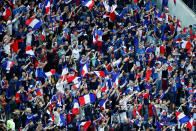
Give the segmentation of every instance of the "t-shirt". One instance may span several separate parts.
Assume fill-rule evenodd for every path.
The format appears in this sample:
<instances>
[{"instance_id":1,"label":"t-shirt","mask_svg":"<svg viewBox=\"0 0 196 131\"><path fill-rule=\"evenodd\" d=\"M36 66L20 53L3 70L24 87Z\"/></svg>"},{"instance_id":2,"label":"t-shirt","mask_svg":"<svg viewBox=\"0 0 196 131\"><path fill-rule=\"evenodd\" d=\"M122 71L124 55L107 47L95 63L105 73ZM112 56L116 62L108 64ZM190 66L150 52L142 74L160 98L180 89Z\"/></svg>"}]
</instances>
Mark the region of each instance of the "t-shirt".
<instances>
[{"instance_id":1,"label":"t-shirt","mask_svg":"<svg viewBox=\"0 0 196 131\"><path fill-rule=\"evenodd\" d=\"M79 59L80 55L79 52L81 51L77 49L73 49L72 53L74 58Z\"/></svg>"}]
</instances>

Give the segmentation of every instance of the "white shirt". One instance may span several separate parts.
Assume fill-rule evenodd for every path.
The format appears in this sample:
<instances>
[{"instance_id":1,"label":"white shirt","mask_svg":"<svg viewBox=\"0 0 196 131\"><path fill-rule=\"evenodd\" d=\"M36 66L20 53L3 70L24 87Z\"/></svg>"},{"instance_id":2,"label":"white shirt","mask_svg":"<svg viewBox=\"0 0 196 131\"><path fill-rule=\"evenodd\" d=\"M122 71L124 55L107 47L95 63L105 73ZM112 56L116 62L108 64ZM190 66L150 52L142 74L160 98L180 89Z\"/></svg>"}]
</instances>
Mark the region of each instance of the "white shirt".
<instances>
[{"instance_id":1,"label":"white shirt","mask_svg":"<svg viewBox=\"0 0 196 131\"><path fill-rule=\"evenodd\" d=\"M31 31L25 36L27 36L26 39L26 45L31 45L32 39L32 35L34 32L35 31Z\"/></svg>"},{"instance_id":2,"label":"white shirt","mask_svg":"<svg viewBox=\"0 0 196 131\"><path fill-rule=\"evenodd\" d=\"M64 94L65 92L64 93L65 88L64 87L67 83L65 80L64 82L60 82L59 84L59 81L56 85L56 89L62 93Z\"/></svg>"},{"instance_id":3,"label":"white shirt","mask_svg":"<svg viewBox=\"0 0 196 131\"><path fill-rule=\"evenodd\" d=\"M156 57L159 57L160 55L160 47L156 47L155 49L155 53Z\"/></svg>"},{"instance_id":4,"label":"white shirt","mask_svg":"<svg viewBox=\"0 0 196 131\"><path fill-rule=\"evenodd\" d=\"M73 49L72 53L74 58L76 58L78 60L80 56L80 50L76 49Z\"/></svg>"}]
</instances>

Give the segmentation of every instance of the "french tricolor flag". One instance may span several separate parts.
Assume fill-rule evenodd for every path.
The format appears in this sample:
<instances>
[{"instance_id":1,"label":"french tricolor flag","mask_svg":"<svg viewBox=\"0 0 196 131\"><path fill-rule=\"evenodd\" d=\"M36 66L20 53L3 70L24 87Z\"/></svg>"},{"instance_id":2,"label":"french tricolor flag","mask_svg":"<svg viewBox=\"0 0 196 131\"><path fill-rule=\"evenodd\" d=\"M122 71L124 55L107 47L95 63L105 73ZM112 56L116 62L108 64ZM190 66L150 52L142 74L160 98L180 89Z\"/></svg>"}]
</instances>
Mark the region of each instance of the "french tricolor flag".
<instances>
[{"instance_id":1,"label":"french tricolor flag","mask_svg":"<svg viewBox=\"0 0 196 131\"><path fill-rule=\"evenodd\" d=\"M97 33L97 29L95 27L93 30L93 43L96 44L97 42L98 37Z\"/></svg>"},{"instance_id":2,"label":"french tricolor flag","mask_svg":"<svg viewBox=\"0 0 196 131\"><path fill-rule=\"evenodd\" d=\"M193 126L195 126L195 122L193 118L191 118L187 124L186 127L189 128L189 131L192 131Z\"/></svg>"},{"instance_id":3,"label":"french tricolor flag","mask_svg":"<svg viewBox=\"0 0 196 131\"><path fill-rule=\"evenodd\" d=\"M56 70L55 69L51 69L50 71L45 73L47 77L48 78L55 74Z\"/></svg>"},{"instance_id":4,"label":"french tricolor flag","mask_svg":"<svg viewBox=\"0 0 196 131\"><path fill-rule=\"evenodd\" d=\"M62 81L65 81L67 79L67 75L69 72L67 65L65 65L62 71L61 78Z\"/></svg>"},{"instance_id":5,"label":"french tricolor flag","mask_svg":"<svg viewBox=\"0 0 196 131\"><path fill-rule=\"evenodd\" d=\"M105 76L105 72L103 71L94 71L95 74L99 77L104 77Z\"/></svg>"},{"instance_id":6,"label":"french tricolor flag","mask_svg":"<svg viewBox=\"0 0 196 131\"><path fill-rule=\"evenodd\" d=\"M183 113L176 112L177 120L180 120L178 121L182 124L188 122L189 122L190 119Z\"/></svg>"},{"instance_id":7,"label":"french tricolor flag","mask_svg":"<svg viewBox=\"0 0 196 131\"><path fill-rule=\"evenodd\" d=\"M82 4L82 5L87 7L92 10L94 5L94 0L85 0Z\"/></svg>"},{"instance_id":8,"label":"french tricolor flag","mask_svg":"<svg viewBox=\"0 0 196 131\"><path fill-rule=\"evenodd\" d=\"M105 8L106 11L109 12L110 12L110 7L107 2L106 0L103 0L103 4Z\"/></svg>"},{"instance_id":9,"label":"french tricolor flag","mask_svg":"<svg viewBox=\"0 0 196 131\"><path fill-rule=\"evenodd\" d=\"M117 76L113 85L113 87L117 87L119 83L119 76Z\"/></svg>"},{"instance_id":10,"label":"french tricolor flag","mask_svg":"<svg viewBox=\"0 0 196 131\"><path fill-rule=\"evenodd\" d=\"M11 16L11 9L7 7L7 4L5 7L5 11L3 13L4 18L7 22L9 16Z\"/></svg>"},{"instance_id":11,"label":"french tricolor flag","mask_svg":"<svg viewBox=\"0 0 196 131\"><path fill-rule=\"evenodd\" d=\"M31 27L35 30L39 28L41 25L42 27L42 22L35 18L30 18L32 19L27 19L25 23L27 25Z\"/></svg>"},{"instance_id":12,"label":"french tricolor flag","mask_svg":"<svg viewBox=\"0 0 196 131\"><path fill-rule=\"evenodd\" d=\"M87 74L88 74L88 61L83 67L81 71L81 75L84 76Z\"/></svg>"},{"instance_id":13,"label":"french tricolor flag","mask_svg":"<svg viewBox=\"0 0 196 131\"><path fill-rule=\"evenodd\" d=\"M74 84L73 87L77 89L81 88L80 87L80 84L82 83L77 83L79 84Z\"/></svg>"},{"instance_id":14,"label":"french tricolor flag","mask_svg":"<svg viewBox=\"0 0 196 131\"><path fill-rule=\"evenodd\" d=\"M50 2L50 0L46 0L45 5L45 13L46 15L50 13L51 0Z\"/></svg>"},{"instance_id":15,"label":"french tricolor flag","mask_svg":"<svg viewBox=\"0 0 196 131\"><path fill-rule=\"evenodd\" d=\"M38 96L42 96L42 94L40 89L39 86L36 90L36 95Z\"/></svg>"},{"instance_id":16,"label":"french tricolor flag","mask_svg":"<svg viewBox=\"0 0 196 131\"><path fill-rule=\"evenodd\" d=\"M70 83L74 81L77 77L77 73L76 73L69 75L67 78L67 83Z\"/></svg>"},{"instance_id":17,"label":"french tricolor flag","mask_svg":"<svg viewBox=\"0 0 196 131\"><path fill-rule=\"evenodd\" d=\"M43 41L45 39L46 35L45 31L43 29L41 36L41 41Z\"/></svg>"},{"instance_id":18,"label":"french tricolor flag","mask_svg":"<svg viewBox=\"0 0 196 131\"><path fill-rule=\"evenodd\" d=\"M26 49L26 54L31 56L35 56L34 51L33 51L31 46L27 46Z\"/></svg>"},{"instance_id":19,"label":"french tricolor flag","mask_svg":"<svg viewBox=\"0 0 196 131\"><path fill-rule=\"evenodd\" d=\"M67 27L66 29L65 27L64 32L65 36L67 39L68 41L69 39L69 35Z\"/></svg>"},{"instance_id":20,"label":"french tricolor flag","mask_svg":"<svg viewBox=\"0 0 196 131\"><path fill-rule=\"evenodd\" d=\"M95 95L93 94L88 94L84 96L79 98L79 102L81 106L82 106L91 102L95 102Z\"/></svg>"},{"instance_id":21,"label":"french tricolor flag","mask_svg":"<svg viewBox=\"0 0 196 131\"><path fill-rule=\"evenodd\" d=\"M15 62L14 61L6 60L3 66L3 70L4 69L9 71L13 66Z\"/></svg>"},{"instance_id":22,"label":"french tricolor flag","mask_svg":"<svg viewBox=\"0 0 196 131\"><path fill-rule=\"evenodd\" d=\"M99 103L100 109L105 109L106 107L105 103L105 99L101 100Z\"/></svg>"},{"instance_id":23,"label":"french tricolor flag","mask_svg":"<svg viewBox=\"0 0 196 131\"><path fill-rule=\"evenodd\" d=\"M15 8L15 0L11 0L11 4L13 9Z\"/></svg>"},{"instance_id":24,"label":"french tricolor flag","mask_svg":"<svg viewBox=\"0 0 196 131\"><path fill-rule=\"evenodd\" d=\"M91 121L85 121L87 122L82 122L78 124L78 127L79 131L80 131L80 127L83 126L83 129L86 131L91 124Z\"/></svg>"},{"instance_id":25,"label":"french tricolor flag","mask_svg":"<svg viewBox=\"0 0 196 131\"><path fill-rule=\"evenodd\" d=\"M80 113L79 108L79 104L78 100L74 99L73 103L74 101L74 105L72 109L72 113L75 114L79 114Z\"/></svg>"},{"instance_id":26,"label":"french tricolor flag","mask_svg":"<svg viewBox=\"0 0 196 131\"><path fill-rule=\"evenodd\" d=\"M188 49L191 49L191 42L189 41L182 41L181 46L182 48L190 50Z\"/></svg>"}]
</instances>

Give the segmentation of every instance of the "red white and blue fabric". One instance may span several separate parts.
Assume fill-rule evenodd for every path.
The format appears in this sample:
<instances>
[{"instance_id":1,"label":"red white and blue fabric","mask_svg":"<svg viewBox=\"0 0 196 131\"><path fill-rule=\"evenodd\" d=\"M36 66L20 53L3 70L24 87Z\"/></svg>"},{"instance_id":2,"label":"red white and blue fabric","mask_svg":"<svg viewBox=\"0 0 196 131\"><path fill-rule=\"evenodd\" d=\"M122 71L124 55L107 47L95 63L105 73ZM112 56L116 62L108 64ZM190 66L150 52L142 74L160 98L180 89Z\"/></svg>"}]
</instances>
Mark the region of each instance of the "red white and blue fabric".
<instances>
[{"instance_id":1,"label":"red white and blue fabric","mask_svg":"<svg viewBox=\"0 0 196 131\"><path fill-rule=\"evenodd\" d=\"M191 49L191 42L189 41L185 41L183 40L181 44L181 47L185 49L189 49L187 50Z\"/></svg>"},{"instance_id":2,"label":"red white and blue fabric","mask_svg":"<svg viewBox=\"0 0 196 131\"><path fill-rule=\"evenodd\" d=\"M67 74L69 73L69 69L68 69L67 65L65 65L62 71L61 78L62 81L65 81L67 78Z\"/></svg>"},{"instance_id":3,"label":"red white and blue fabric","mask_svg":"<svg viewBox=\"0 0 196 131\"><path fill-rule=\"evenodd\" d=\"M97 28L94 28L93 31L93 43L96 44L97 42L98 37L97 32Z\"/></svg>"},{"instance_id":4,"label":"red white and blue fabric","mask_svg":"<svg viewBox=\"0 0 196 131\"><path fill-rule=\"evenodd\" d=\"M113 87L117 87L119 84L119 76L117 76L113 85Z\"/></svg>"},{"instance_id":5,"label":"red white and blue fabric","mask_svg":"<svg viewBox=\"0 0 196 131\"><path fill-rule=\"evenodd\" d=\"M35 56L34 51L33 51L31 46L27 46L26 49L26 54L31 56Z\"/></svg>"},{"instance_id":6,"label":"red white and blue fabric","mask_svg":"<svg viewBox=\"0 0 196 131\"><path fill-rule=\"evenodd\" d=\"M74 105L72 109L72 113L75 114L79 114L80 113L79 108L79 104L78 100L74 99L73 104L74 102Z\"/></svg>"},{"instance_id":7,"label":"red white and blue fabric","mask_svg":"<svg viewBox=\"0 0 196 131\"><path fill-rule=\"evenodd\" d=\"M101 100L99 103L100 109L106 109L106 106L105 99Z\"/></svg>"},{"instance_id":8,"label":"red white and blue fabric","mask_svg":"<svg viewBox=\"0 0 196 131\"><path fill-rule=\"evenodd\" d=\"M105 72L103 71L94 71L95 74L99 77L104 77L105 76Z\"/></svg>"},{"instance_id":9,"label":"red white and blue fabric","mask_svg":"<svg viewBox=\"0 0 196 131\"><path fill-rule=\"evenodd\" d=\"M69 36L68 29L66 27L64 30L64 34L67 39L68 40L69 40Z\"/></svg>"},{"instance_id":10,"label":"red white and blue fabric","mask_svg":"<svg viewBox=\"0 0 196 131\"><path fill-rule=\"evenodd\" d=\"M15 8L15 0L11 0L11 4L13 9Z\"/></svg>"},{"instance_id":11,"label":"red white and blue fabric","mask_svg":"<svg viewBox=\"0 0 196 131\"><path fill-rule=\"evenodd\" d=\"M51 1L50 0L46 0L45 3L45 12L46 16L48 14L50 14Z\"/></svg>"},{"instance_id":12,"label":"red white and blue fabric","mask_svg":"<svg viewBox=\"0 0 196 131\"><path fill-rule=\"evenodd\" d=\"M39 86L36 90L36 95L38 96L42 96L42 94L40 89Z\"/></svg>"},{"instance_id":13,"label":"red white and blue fabric","mask_svg":"<svg viewBox=\"0 0 196 131\"><path fill-rule=\"evenodd\" d=\"M87 94L87 95L80 97L79 100L80 106L82 106L91 102L95 102L95 95L93 94Z\"/></svg>"},{"instance_id":14,"label":"red white and blue fabric","mask_svg":"<svg viewBox=\"0 0 196 131\"><path fill-rule=\"evenodd\" d=\"M27 19L25 23L27 25L31 27L35 30L39 28L41 25L42 27L42 22L35 18L30 18L32 19Z\"/></svg>"},{"instance_id":15,"label":"red white and blue fabric","mask_svg":"<svg viewBox=\"0 0 196 131\"><path fill-rule=\"evenodd\" d=\"M3 69L9 71L13 66L15 62L14 61L6 60L3 65Z\"/></svg>"},{"instance_id":16,"label":"red white and blue fabric","mask_svg":"<svg viewBox=\"0 0 196 131\"><path fill-rule=\"evenodd\" d=\"M82 67L81 74L82 76L86 76L84 75L88 74L88 62Z\"/></svg>"},{"instance_id":17,"label":"red white and blue fabric","mask_svg":"<svg viewBox=\"0 0 196 131\"><path fill-rule=\"evenodd\" d=\"M16 94L16 102L19 103L20 103L20 89Z\"/></svg>"},{"instance_id":18,"label":"red white and blue fabric","mask_svg":"<svg viewBox=\"0 0 196 131\"><path fill-rule=\"evenodd\" d=\"M41 41L43 41L45 39L46 35L45 31L43 29L41 36Z\"/></svg>"},{"instance_id":19,"label":"red white and blue fabric","mask_svg":"<svg viewBox=\"0 0 196 131\"><path fill-rule=\"evenodd\" d=\"M70 76L70 73L67 77L67 83L70 83L74 81L77 77L77 73L72 74Z\"/></svg>"},{"instance_id":20,"label":"red white and blue fabric","mask_svg":"<svg viewBox=\"0 0 196 131\"><path fill-rule=\"evenodd\" d=\"M74 84L73 87L77 89L79 89L81 84L81 82L77 83L79 84Z\"/></svg>"},{"instance_id":21,"label":"red white and blue fabric","mask_svg":"<svg viewBox=\"0 0 196 131\"><path fill-rule=\"evenodd\" d=\"M103 4L105 8L106 11L109 12L110 12L110 7L108 3L107 4L107 0L103 0Z\"/></svg>"},{"instance_id":22,"label":"red white and blue fabric","mask_svg":"<svg viewBox=\"0 0 196 131\"><path fill-rule=\"evenodd\" d=\"M45 75L48 77L46 78L50 78L53 74L54 75L56 71L55 69L51 69L50 71L45 73Z\"/></svg>"},{"instance_id":23,"label":"red white and blue fabric","mask_svg":"<svg viewBox=\"0 0 196 131\"><path fill-rule=\"evenodd\" d=\"M7 21L9 16L11 16L11 9L7 7L7 4L4 9L6 10L3 12L3 18Z\"/></svg>"},{"instance_id":24,"label":"red white and blue fabric","mask_svg":"<svg viewBox=\"0 0 196 131\"><path fill-rule=\"evenodd\" d=\"M82 4L82 5L87 7L92 10L94 5L94 0L85 0Z\"/></svg>"},{"instance_id":25,"label":"red white and blue fabric","mask_svg":"<svg viewBox=\"0 0 196 131\"><path fill-rule=\"evenodd\" d=\"M87 121L85 122L79 122L78 125L78 131L80 131L80 127L83 126L83 128L85 131L88 130L89 126L91 125L91 121Z\"/></svg>"},{"instance_id":26,"label":"red white and blue fabric","mask_svg":"<svg viewBox=\"0 0 196 131\"><path fill-rule=\"evenodd\" d=\"M96 29L98 28L94 28L93 31L93 42L94 44L98 44L98 45L102 44L102 40L103 42L102 37L103 31L101 30Z\"/></svg>"},{"instance_id":27,"label":"red white and blue fabric","mask_svg":"<svg viewBox=\"0 0 196 131\"><path fill-rule=\"evenodd\" d=\"M177 112L176 111L177 120L182 124L188 122L189 122L190 119L183 113Z\"/></svg>"},{"instance_id":28,"label":"red white and blue fabric","mask_svg":"<svg viewBox=\"0 0 196 131\"><path fill-rule=\"evenodd\" d=\"M195 126L195 122L193 118L191 118L187 124L186 127L189 128L189 131L192 131L193 126Z\"/></svg>"}]
</instances>

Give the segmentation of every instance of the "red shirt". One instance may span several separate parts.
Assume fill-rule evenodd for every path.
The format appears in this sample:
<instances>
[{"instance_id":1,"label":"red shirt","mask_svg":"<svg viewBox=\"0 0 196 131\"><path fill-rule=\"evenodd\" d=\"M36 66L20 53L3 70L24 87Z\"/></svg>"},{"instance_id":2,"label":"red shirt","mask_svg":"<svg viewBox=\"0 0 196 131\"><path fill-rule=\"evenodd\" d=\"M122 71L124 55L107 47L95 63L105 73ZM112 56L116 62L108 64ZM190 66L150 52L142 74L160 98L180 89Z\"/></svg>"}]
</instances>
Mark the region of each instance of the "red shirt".
<instances>
[{"instance_id":1,"label":"red shirt","mask_svg":"<svg viewBox=\"0 0 196 131\"><path fill-rule=\"evenodd\" d=\"M18 43L22 42L24 39L20 39L18 40L14 40L14 43L10 46L11 52L13 52L17 53L18 51ZM9 43L12 43L12 39L11 42Z\"/></svg>"}]
</instances>

